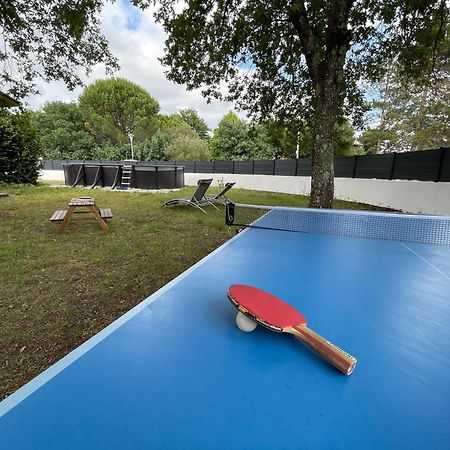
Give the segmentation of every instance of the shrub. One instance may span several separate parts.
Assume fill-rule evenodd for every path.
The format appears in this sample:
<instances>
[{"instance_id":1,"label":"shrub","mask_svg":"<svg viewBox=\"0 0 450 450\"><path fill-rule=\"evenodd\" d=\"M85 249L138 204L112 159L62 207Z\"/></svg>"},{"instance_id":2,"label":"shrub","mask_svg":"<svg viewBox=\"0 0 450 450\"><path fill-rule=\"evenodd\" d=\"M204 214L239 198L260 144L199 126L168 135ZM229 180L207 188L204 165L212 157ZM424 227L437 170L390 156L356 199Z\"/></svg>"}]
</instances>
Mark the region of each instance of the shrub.
<instances>
[{"instance_id":1,"label":"shrub","mask_svg":"<svg viewBox=\"0 0 450 450\"><path fill-rule=\"evenodd\" d=\"M39 175L41 150L36 129L32 126L29 113L25 113L13 114L7 111L0 111L0 181L8 183L36 183Z\"/></svg>"},{"instance_id":2,"label":"shrub","mask_svg":"<svg viewBox=\"0 0 450 450\"><path fill-rule=\"evenodd\" d=\"M124 160L129 158L130 146L125 144L120 144L116 145L112 144L108 144L106 145L97 147L93 150L92 155L92 159L97 160L102 160L117 161Z\"/></svg>"}]
</instances>

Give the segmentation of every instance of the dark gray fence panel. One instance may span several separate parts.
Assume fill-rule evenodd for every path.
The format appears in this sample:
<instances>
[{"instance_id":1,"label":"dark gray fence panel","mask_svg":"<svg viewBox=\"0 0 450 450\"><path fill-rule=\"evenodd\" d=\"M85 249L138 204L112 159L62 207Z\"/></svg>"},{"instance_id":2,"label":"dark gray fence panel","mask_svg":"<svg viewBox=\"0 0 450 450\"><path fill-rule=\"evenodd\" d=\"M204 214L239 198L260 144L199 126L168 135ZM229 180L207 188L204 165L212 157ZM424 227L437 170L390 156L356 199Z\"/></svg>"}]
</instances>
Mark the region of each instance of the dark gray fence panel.
<instances>
[{"instance_id":1,"label":"dark gray fence panel","mask_svg":"<svg viewBox=\"0 0 450 450\"><path fill-rule=\"evenodd\" d=\"M394 160L394 154L378 154L358 156L356 158L355 178L361 178L390 179L392 172L392 168Z\"/></svg>"},{"instance_id":2,"label":"dark gray fence panel","mask_svg":"<svg viewBox=\"0 0 450 450\"><path fill-rule=\"evenodd\" d=\"M350 157L335 157L334 161L334 165L335 177L353 178L354 176L356 159L355 155Z\"/></svg>"},{"instance_id":3,"label":"dark gray fence panel","mask_svg":"<svg viewBox=\"0 0 450 450\"><path fill-rule=\"evenodd\" d=\"M184 168L185 173L194 173L195 171L195 162L193 161L176 161L176 165L179 166L184 166L185 170Z\"/></svg>"},{"instance_id":4,"label":"dark gray fence panel","mask_svg":"<svg viewBox=\"0 0 450 450\"><path fill-rule=\"evenodd\" d=\"M195 172L198 173L214 173L214 162L212 161L196 161L195 164Z\"/></svg>"},{"instance_id":5,"label":"dark gray fence panel","mask_svg":"<svg viewBox=\"0 0 450 450\"><path fill-rule=\"evenodd\" d=\"M231 174L234 173L233 161L215 161L215 173Z\"/></svg>"},{"instance_id":6,"label":"dark gray fence panel","mask_svg":"<svg viewBox=\"0 0 450 450\"><path fill-rule=\"evenodd\" d=\"M335 176L348 178L401 179L428 181L441 181L450 182L450 148L440 148L442 149L402 153L385 154L342 157L336 157L334 161ZM301 158L297 160L271 160L219 161L137 161L134 165L144 167L152 165L169 166L174 165L185 166L185 173L193 173L256 174L294 176L311 176L311 158ZM125 161L69 160L43 160L43 167L47 170L63 170L63 165L84 163L90 165L122 165Z\"/></svg>"},{"instance_id":7,"label":"dark gray fence panel","mask_svg":"<svg viewBox=\"0 0 450 450\"><path fill-rule=\"evenodd\" d=\"M164 166L165 165L175 165L175 161L156 161L155 164L158 165Z\"/></svg>"},{"instance_id":8,"label":"dark gray fence panel","mask_svg":"<svg viewBox=\"0 0 450 450\"><path fill-rule=\"evenodd\" d=\"M237 174L253 174L254 168L254 161L252 160L246 160L244 161L235 161L234 164L234 173Z\"/></svg>"},{"instance_id":9,"label":"dark gray fence panel","mask_svg":"<svg viewBox=\"0 0 450 450\"><path fill-rule=\"evenodd\" d=\"M254 163L254 174L271 175L275 174L274 173L274 160L255 160Z\"/></svg>"},{"instance_id":10,"label":"dark gray fence panel","mask_svg":"<svg viewBox=\"0 0 450 450\"><path fill-rule=\"evenodd\" d=\"M52 164L53 166L53 170L63 170L63 164L67 164L72 162L73 161L65 160L53 160Z\"/></svg>"},{"instance_id":11,"label":"dark gray fence panel","mask_svg":"<svg viewBox=\"0 0 450 450\"><path fill-rule=\"evenodd\" d=\"M312 158L301 158L297 160L297 176L311 176Z\"/></svg>"},{"instance_id":12,"label":"dark gray fence panel","mask_svg":"<svg viewBox=\"0 0 450 450\"><path fill-rule=\"evenodd\" d=\"M438 176L441 157L441 150L428 150L426 151L422 151L402 153L397 153L395 159L392 179L400 179L426 181L436 181Z\"/></svg>"},{"instance_id":13,"label":"dark gray fence panel","mask_svg":"<svg viewBox=\"0 0 450 450\"><path fill-rule=\"evenodd\" d=\"M275 175L290 176L295 176L296 174L297 164L297 160L275 160Z\"/></svg>"},{"instance_id":14,"label":"dark gray fence panel","mask_svg":"<svg viewBox=\"0 0 450 450\"><path fill-rule=\"evenodd\" d=\"M442 149L443 153L441 163L441 168L439 181L441 181L450 182L450 148L444 148Z\"/></svg>"}]
</instances>

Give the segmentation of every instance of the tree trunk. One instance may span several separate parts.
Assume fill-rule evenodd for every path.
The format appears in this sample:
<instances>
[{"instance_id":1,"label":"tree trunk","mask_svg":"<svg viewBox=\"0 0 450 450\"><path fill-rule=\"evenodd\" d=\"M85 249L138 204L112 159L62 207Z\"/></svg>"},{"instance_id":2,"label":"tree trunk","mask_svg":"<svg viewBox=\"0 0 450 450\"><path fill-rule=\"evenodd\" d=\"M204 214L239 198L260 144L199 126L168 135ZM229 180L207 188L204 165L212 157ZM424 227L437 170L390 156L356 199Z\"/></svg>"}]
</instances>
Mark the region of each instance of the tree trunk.
<instances>
[{"instance_id":1,"label":"tree trunk","mask_svg":"<svg viewBox=\"0 0 450 450\"><path fill-rule=\"evenodd\" d=\"M313 143L314 151L312 157L312 172L310 201L309 206L313 208L332 208L333 204L334 190L334 154L333 150L334 138L334 129L337 117L337 109L338 105L336 89L330 81L325 79L318 82L316 86L316 96L313 133Z\"/></svg>"},{"instance_id":2,"label":"tree trunk","mask_svg":"<svg viewBox=\"0 0 450 450\"><path fill-rule=\"evenodd\" d=\"M334 156L333 152L334 130L340 104L342 100L342 90L344 79L344 66L346 53L350 47L351 37L351 32L348 28L349 14L354 2L353 0L333 0L326 9L326 16L327 24L325 33L321 34L316 32L308 14L308 10L303 0L296 0L291 3L289 14L290 19L297 33L305 58L308 71L314 86L314 115L312 172L310 202L308 206L318 208L332 208L334 193Z\"/></svg>"},{"instance_id":3,"label":"tree trunk","mask_svg":"<svg viewBox=\"0 0 450 450\"><path fill-rule=\"evenodd\" d=\"M334 195L334 147L335 127L342 98L341 92L344 75L344 62L348 44L344 43L340 45L336 45L328 55L328 60L321 63L320 74L316 79L315 86L313 141L312 171L311 190L309 206L315 208L332 208Z\"/></svg>"}]
</instances>

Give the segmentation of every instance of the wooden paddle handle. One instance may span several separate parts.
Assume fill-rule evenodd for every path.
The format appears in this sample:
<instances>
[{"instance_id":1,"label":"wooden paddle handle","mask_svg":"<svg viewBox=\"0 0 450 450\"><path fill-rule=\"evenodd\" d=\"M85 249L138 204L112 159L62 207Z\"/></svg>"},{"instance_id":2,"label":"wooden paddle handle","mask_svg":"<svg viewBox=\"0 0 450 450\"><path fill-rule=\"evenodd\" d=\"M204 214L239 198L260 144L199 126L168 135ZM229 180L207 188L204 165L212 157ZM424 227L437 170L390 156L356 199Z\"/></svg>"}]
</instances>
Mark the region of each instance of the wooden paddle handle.
<instances>
[{"instance_id":1,"label":"wooden paddle handle","mask_svg":"<svg viewBox=\"0 0 450 450\"><path fill-rule=\"evenodd\" d=\"M336 346L305 326L296 326L292 328L292 333L295 337L303 342L319 353L328 361L344 374L349 375L352 373L357 363L357 359Z\"/></svg>"}]
</instances>

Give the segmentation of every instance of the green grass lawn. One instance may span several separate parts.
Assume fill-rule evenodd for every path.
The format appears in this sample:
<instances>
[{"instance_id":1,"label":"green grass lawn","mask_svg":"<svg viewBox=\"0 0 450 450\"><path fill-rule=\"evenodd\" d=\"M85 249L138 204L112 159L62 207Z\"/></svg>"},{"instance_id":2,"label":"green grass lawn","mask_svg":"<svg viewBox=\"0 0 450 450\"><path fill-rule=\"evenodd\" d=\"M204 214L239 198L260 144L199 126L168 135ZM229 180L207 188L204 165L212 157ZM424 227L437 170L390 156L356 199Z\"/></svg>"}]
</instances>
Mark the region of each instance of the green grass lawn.
<instances>
[{"instance_id":1,"label":"green grass lawn","mask_svg":"<svg viewBox=\"0 0 450 450\"><path fill-rule=\"evenodd\" d=\"M207 214L190 207L160 208L161 203L169 198L191 196L195 188L185 188L178 192L162 193L75 189L64 187L52 187L47 184L35 186L0 186L0 191L9 193L10 197L0 198L0 387L0 400L8 395L202 258L235 234L224 223L224 207L217 211L210 207ZM114 217L109 223L109 229L104 233L93 219L85 220L75 216L64 235L57 234L58 223L48 221L54 210L65 209L71 197L93 195L99 207L112 208ZM235 202L276 205L307 206L308 197L233 189L229 195ZM335 208L376 209L365 205L336 201Z\"/></svg>"}]
</instances>

